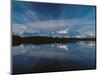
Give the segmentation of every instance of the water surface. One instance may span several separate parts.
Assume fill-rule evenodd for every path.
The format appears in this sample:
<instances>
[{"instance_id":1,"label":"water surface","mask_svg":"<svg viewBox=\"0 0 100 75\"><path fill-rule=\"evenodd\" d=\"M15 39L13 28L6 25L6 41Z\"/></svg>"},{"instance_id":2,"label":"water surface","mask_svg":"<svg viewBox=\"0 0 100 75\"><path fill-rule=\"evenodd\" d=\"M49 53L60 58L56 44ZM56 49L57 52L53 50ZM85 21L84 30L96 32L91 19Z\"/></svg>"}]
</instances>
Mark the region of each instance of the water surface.
<instances>
[{"instance_id":1,"label":"water surface","mask_svg":"<svg viewBox=\"0 0 100 75\"><path fill-rule=\"evenodd\" d=\"M62 71L77 70L94 69L96 68L96 60L95 62L96 58L95 47L95 42L91 41L82 41L84 42L70 43L64 43L64 44L62 43L58 44L58 43L38 45L28 44L22 44L18 46L14 46L12 47L13 65L13 73L17 74L18 73L34 73L45 72Z\"/></svg>"}]
</instances>

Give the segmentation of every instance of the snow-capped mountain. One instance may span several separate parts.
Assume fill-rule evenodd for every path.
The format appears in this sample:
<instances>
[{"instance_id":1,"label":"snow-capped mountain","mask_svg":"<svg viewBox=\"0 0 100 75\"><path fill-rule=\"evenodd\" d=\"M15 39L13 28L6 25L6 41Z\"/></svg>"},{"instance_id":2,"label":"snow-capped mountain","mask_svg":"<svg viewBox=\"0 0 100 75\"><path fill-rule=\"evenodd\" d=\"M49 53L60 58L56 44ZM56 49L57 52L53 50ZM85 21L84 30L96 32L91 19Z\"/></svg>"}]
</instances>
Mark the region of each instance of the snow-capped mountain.
<instances>
[{"instance_id":1,"label":"snow-capped mountain","mask_svg":"<svg viewBox=\"0 0 100 75\"><path fill-rule=\"evenodd\" d=\"M22 37L35 36L43 36L56 37L69 37L68 34L68 30L62 30L53 32L47 31L43 30L45 31L38 31L34 32L32 31L28 31L18 32L20 33L13 32L13 35L18 35Z\"/></svg>"},{"instance_id":2,"label":"snow-capped mountain","mask_svg":"<svg viewBox=\"0 0 100 75\"><path fill-rule=\"evenodd\" d=\"M83 38L89 37L87 38L95 38L95 32L90 31L92 32L89 31L87 32L82 33L79 35L74 36L78 38L84 37Z\"/></svg>"},{"instance_id":3,"label":"snow-capped mountain","mask_svg":"<svg viewBox=\"0 0 100 75\"><path fill-rule=\"evenodd\" d=\"M23 37L36 36L42 36L55 37L70 37L83 38L95 38L95 32L91 31L82 33L74 32L71 33L75 33L73 34L69 34L72 32L68 31L66 28L65 30L55 31L56 32L44 31L46 30L42 31L38 31L34 32L32 31L28 31L18 32L20 33L13 32L13 35L17 35Z\"/></svg>"}]
</instances>

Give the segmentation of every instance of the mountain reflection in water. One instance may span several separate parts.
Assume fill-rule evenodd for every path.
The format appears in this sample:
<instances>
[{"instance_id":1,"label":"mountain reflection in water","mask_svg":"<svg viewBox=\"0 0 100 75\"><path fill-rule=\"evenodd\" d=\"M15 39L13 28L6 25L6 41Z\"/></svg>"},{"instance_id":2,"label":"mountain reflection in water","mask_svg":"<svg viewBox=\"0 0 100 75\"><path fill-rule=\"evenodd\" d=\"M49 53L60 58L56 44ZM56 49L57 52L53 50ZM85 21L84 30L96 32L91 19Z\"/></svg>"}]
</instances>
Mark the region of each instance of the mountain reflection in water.
<instances>
[{"instance_id":1,"label":"mountain reflection in water","mask_svg":"<svg viewBox=\"0 0 100 75\"><path fill-rule=\"evenodd\" d=\"M59 43L47 44L40 45L24 44L19 45L21 46L16 46L12 47L13 63L13 71L15 74L20 73L32 73L43 72L60 71L77 70L91 69L95 69L96 68L95 53L95 42L91 41L81 41L83 42L71 43L66 43L62 44L64 43L58 44Z\"/></svg>"}]
</instances>

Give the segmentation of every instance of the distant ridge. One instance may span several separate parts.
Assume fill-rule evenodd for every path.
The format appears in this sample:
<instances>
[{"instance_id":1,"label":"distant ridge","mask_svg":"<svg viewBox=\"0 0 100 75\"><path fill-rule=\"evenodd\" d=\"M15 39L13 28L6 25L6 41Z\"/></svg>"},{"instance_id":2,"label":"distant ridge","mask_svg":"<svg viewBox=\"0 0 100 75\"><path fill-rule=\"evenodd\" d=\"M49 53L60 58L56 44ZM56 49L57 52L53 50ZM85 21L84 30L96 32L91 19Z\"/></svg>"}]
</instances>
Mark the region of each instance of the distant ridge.
<instances>
[{"instance_id":1,"label":"distant ridge","mask_svg":"<svg viewBox=\"0 0 100 75\"><path fill-rule=\"evenodd\" d=\"M26 37L22 37L13 35L12 38L12 44L13 46L23 44L43 44L56 43L74 43L80 41L96 41L96 38L62 38L54 37L40 36L36 36Z\"/></svg>"}]
</instances>

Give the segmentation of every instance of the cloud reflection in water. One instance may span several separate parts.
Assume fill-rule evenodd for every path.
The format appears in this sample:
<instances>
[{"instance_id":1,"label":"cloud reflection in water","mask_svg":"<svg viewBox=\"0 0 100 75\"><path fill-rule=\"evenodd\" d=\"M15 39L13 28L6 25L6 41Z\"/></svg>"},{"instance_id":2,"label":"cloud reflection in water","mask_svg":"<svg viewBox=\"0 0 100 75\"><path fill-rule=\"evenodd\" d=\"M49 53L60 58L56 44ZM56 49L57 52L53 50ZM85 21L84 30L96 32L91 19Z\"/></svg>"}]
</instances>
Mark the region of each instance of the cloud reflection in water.
<instances>
[{"instance_id":1,"label":"cloud reflection in water","mask_svg":"<svg viewBox=\"0 0 100 75\"><path fill-rule=\"evenodd\" d=\"M76 51L74 50L78 51L77 50L80 50L80 48L85 48L83 49L87 48L91 48L89 49L94 48L95 48L95 42L89 41L91 42L86 41L84 42L82 42L76 43L75 49L74 47L72 48L71 49L72 45L71 47L72 43L71 45L69 44L56 44L58 43L53 44L39 45L25 44L21 44L20 46L12 47L13 56L14 55L18 55L25 54L27 56L39 56L43 57L56 58L60 56L62 56L62 57L68 53L70 54L72 51L72 53ZM78 53L80 52L76 52Z\"/></svg>"}]
</instances>

